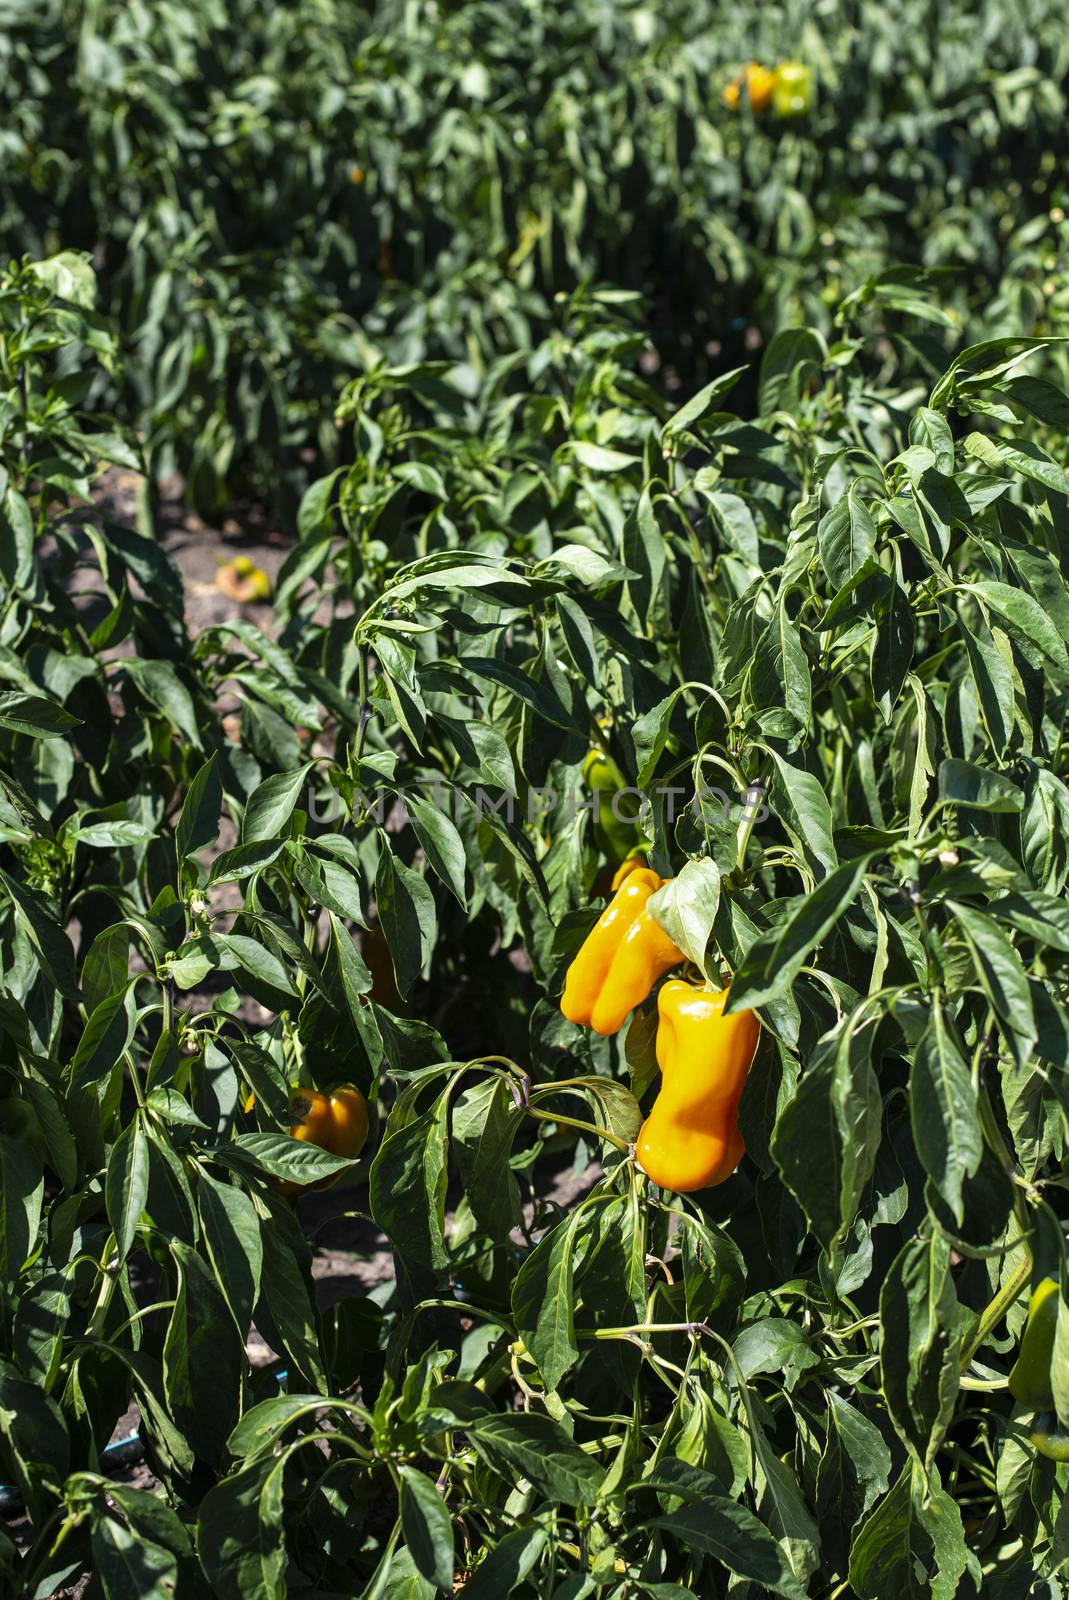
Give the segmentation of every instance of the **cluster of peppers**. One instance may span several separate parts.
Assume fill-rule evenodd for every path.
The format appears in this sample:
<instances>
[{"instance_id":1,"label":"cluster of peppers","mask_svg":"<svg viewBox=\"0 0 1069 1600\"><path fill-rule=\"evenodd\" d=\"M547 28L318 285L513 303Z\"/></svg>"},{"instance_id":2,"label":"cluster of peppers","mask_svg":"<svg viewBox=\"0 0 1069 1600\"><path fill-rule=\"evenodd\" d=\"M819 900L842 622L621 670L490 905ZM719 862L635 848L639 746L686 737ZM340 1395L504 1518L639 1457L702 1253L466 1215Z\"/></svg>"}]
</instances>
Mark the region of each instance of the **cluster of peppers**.
<instances>
[{"instance_id":1,"label":"cluster of peppers","mask_svg":"<svg viewBox=\"0 0 1069 1600\"><path fill-rule=\"evenodd\" d=\"M659 992L656 1055L662 1078L661 1089L639 1133L636 1150L637 1162L652 1181L668 1191L689 1192L719 1184L732 1174L744 1151L737 1123L738 1104L759 1037L759 1023L753 1011L724 1015L728 990L714 991L672 978ZM612 882L613 897L568 969L560 1009L567 1020L606 1036L615 1033L663 975L686 958L648 910L647 902L664 881L637 856L625 860Z\"/></svg>"},{"instance_id":2,"label":"cluster of peppers","mask_svg":"<svg viewBox=\"0 0 1069 1600\"><path fill-rule=\"evenodd\" d=\"M294 1084L290 1088L289 1103L290 1133L293 1138L310 1143L338 1157L355 1160L365 1144L369 1128L369 1114L367 1102L361 1091L352 1084L339 1086L328 1093ZM287 1179L273 1178L271 1182L276 1191L288 1197L330 1186L338 1180L335 1175L310 1184L300 1184ZM255 1094L251 1094L245 1104L246 1115L253 1111L256 1101Z\"/></svg>"},{"instance_id":3,"label":"cluster of peppers","mask_svg":"<svg viewBox=\"0 0 1069 1600\"><path fill-rule=\"evenodd\" d=\"M806 64L794 60L780 63L774 70L752 61L724 87L723 100L730 110L738 112L745 99L754 113L761 114L771 102L774 113L781 118L792 118L804 115L808 111L812 94L812 71Z\"/></svg>"},{"instance_id":4,"label":"cluster of peppers","mask_svg":"<svg viewBox=\"0 0 1069 1600\"><path fill-rule=\"evenodd\" d=\"M1030 1434L1031 1442L1039 1453L1055 1461L1069 1461L1069 1431L1061 1425L1057 1417L1051 1377L1051 1368L1058 1313L1059 1285L1055 1279L1048 1276L1041 1280L1031 1295L1027 1320L1016 1361L1008 1380L1010 1392L1021 1405L1035 1413Z\"/></svg>"}]
</instances>

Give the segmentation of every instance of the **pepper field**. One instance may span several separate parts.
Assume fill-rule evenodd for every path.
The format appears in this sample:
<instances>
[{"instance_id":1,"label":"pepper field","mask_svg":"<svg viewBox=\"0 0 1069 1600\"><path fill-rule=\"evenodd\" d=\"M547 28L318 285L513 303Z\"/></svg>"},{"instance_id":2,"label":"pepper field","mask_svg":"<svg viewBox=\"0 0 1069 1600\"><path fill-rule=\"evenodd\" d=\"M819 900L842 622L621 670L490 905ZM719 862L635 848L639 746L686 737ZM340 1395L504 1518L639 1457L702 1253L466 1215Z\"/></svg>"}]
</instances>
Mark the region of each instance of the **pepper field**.
<instances>
[{"instance_id":1,"label":"pepper field","mask_svg":"<svg viewBox=\"0 0 1069 1600\"><path fill-rule=\"evenodd\" d=\"M0 0L0 1380L0 1600L764 1600L1029 1600L1069 1593L1069 898L1069 120L1069 29L1056 0L739 0L293 0Z\"/></svg>"}]
</instances>

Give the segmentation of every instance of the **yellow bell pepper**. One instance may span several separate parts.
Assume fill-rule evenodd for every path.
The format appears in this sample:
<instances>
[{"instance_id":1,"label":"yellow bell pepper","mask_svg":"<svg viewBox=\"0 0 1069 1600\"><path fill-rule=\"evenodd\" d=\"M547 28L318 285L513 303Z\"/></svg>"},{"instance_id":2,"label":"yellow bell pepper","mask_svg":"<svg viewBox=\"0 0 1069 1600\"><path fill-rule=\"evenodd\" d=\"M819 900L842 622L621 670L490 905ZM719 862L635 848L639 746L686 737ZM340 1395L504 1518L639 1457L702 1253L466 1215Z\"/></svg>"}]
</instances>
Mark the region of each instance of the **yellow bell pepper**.
<instances>
[{"instance_id":1,"label":"yellow bell pepper","mask_svg":"<svg viewBox=\"0 0 1069 1600\"><path fill-rule=\"evenodd\" d=\"M656 1057L663 1078L659 1094L640 1131L637 1146L637 1163L658 1186L676 1192L689 1192L722 1183L731 1175L745 1151L737 1122L739 1101L759 1039L760 1023L752 1011L723 1015L729 991L701 989L680 980L671 980L660 991Z\"/></svg>"},{"instance_id":2,"label":"yellow bell pepper","mask_svg":"<svg viewBox=\"0 0 1069 1600\"><path fill-rule=\"evenodd\" d=\"M769 104L776 81L776 73L755 62L750 62L742 72L725 87L723 96L725 104L733 111L739 109L744 87L751 109L756 113L762 112Z\"/></svg>"},{"instance_id":3,"label":"yellow bell pepper","mask_svg":"<svg viewBox=\"0 0 1069 1600\"><path fill-rule=\"evenodd\" d=\"M647 864L644 855L634 854L628 856L616 870L611 880L611 890L614 894L632 872L639 869L645 869Z\"/></svg>"},{"instance_id":4,"label":"yellow bell pepper","mask_svg":"<svg viewBox=\"0 0 1069 1600\"><path fill-rule=\"evenodd\" d=\"M601 1035L613 1034L621 1027L629 1012L644 1000L663 973L684 960L684 956L647 910L646 903L664 880L644 865L629 871L570 966L561 1003L562 1014L573 1024L590 1026Z\"/></svg>"},{"instance_id":5,"label":"yellow bell pepper","mask_svg":"<svg viewBox=\"0 0 1069 1600\"><path fill-rule=\"evenodd\" d=\"M812 92L812 71L805 63L789 61L780 64L775 70L772 97L774 113L781 118L791 118L804 115L809 109Z\"/></svg>"},{"instance_id":6,"label":"yellow bell pepper","mask_svg":"<svg viewBox=\"0 0 1069 1600\"><path fill-rule=\"evenodd\" d=\"M293 1084L290 1089L289 1108L292 1138L315 1145L337 1156L355 1159L365 1145L369 1129L369 1114L367 1102L361 1091L353 1085L342 1085L327 1093ZM273 1177L270 1182L278 1192L291 1197L302 1192L329 1187L337 1180L335 1176L307 1185ZM250 1093L243 1108L247 1114L254 1110L256 1102L255 1093Z\"/></svg>"}]
</instances>

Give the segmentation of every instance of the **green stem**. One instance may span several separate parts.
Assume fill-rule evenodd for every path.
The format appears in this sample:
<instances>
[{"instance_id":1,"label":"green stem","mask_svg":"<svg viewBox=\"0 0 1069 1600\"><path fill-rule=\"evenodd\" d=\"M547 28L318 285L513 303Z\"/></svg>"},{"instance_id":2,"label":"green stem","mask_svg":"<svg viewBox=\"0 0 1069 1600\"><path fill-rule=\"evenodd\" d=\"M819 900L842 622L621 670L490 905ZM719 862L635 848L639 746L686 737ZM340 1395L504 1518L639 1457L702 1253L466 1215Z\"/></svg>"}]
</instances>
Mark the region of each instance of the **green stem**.
<instances>
[{"instance_id":1,"label":"green stem","mask_svg":"<svg viewBox=\"0 0 1069 1600\"><path fill-rule=\"evenodd\" d=\"M609 1143L624 1154L629 1153L630 1145L610 1131L597 1125L556 1112L542 1112L532 1105L528 1105L527 1112L535 1118L574 1128L583 1132L591 1133Z\"/></svg>"},{"instance_id":2,"label":"green stem","mask_svg":"<svg viewBox=\"0 0 1069 1600\"><path fill-rule=\"evenodd\" d=\"M99 1267L103 1280L87 1329L87 1336L91 1338L99 1337L108 1308L115 1291L120 1267L110 1270L110 1264L116 1248L115 1234L110 1233L99 1261Z\"/></svg>"},{"instance_id":3,"label":"green stem","mask_svg":"<svg viewBox=\"0 0 1069 1600\"><path fill-rule=\"evenodd\" d=\"M972 1333L963 1346L959 1367L961 1374L966 1371L975 1354L1023 1291L1031 1279L1033 1265L1031 1251L1027 1251L1024 1259L1019 1263L1010 1277L982 1312Z\"/></svg>"}]
</instances>

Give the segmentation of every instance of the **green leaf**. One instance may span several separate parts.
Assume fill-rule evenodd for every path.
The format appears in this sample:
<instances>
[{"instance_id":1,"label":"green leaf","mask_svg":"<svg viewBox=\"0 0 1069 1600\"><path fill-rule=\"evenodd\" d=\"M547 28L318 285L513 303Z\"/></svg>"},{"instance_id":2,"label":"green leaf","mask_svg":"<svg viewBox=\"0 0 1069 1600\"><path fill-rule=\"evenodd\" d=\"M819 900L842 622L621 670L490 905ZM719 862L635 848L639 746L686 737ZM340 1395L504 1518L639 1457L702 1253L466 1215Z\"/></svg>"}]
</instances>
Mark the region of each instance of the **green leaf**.
<instances>
[{"instance_id":1,"label":"green leaf","mask_svg":"<svg viewBox=\"0 0 1069 1600\"><path fill-rule=\"evenodd\" d=\"M1057 628L1036 600L1027 592L999 582L988 580L960 585L963 591L974 594L1003 619L1011 636L1015 635L1033 645L1063 677L1069 672L1069 656Z\"/></svg>"},{"instance_id":2,"label":"green leaf","mask_svg":"<svg viewBox=\"0 0 1069 1600\"><path fill-rule=\"evenodd\" d=\"M1004 775L956 758L947 758L942 761L939 770L939 794L941 802L989 812L1013 812L1022 810L1025 802L1024 792Z\"/></svg>"},{"instance_id":3,"label":"green leaf","mask_svg":"<svg viewBox=\"0 0 1069 1600\"><path fill-rule=\"evenodd\" d=\"M668 1515L656 1518L646 1525L662 1530L696 1553L714 1558L730 1572L791 1600L799 1600L807 1593L795 1577L780 1546L769 1531L752 1512L718 1494L708 1494L697 1504L687 1505Z\"/></svg>"},{"instance_id":4,"label":"green leaf","mask_svg":"<svg viewBox=\"0 0 1069 1600\"><path fill-rule=\"evenodd\" d=\"M871 1017L859 1021L857 1014L844 1022L837 1034L822 1042L777 1121L771 1144L771 1152L786 1184L801 1205L815 1234L827 1248L841 1242L852 1224L873 1171L880 1143L882 1103L871 1061L873 1030Z\"/></svg>"},{"instance_id":5,"label":"green leaf","mask_svg":"<svg viewBox=\"0 0 1069 1600\"><path fill-rule=\"evenodd\" d=\"M370 1176L370 1203L375 1220L401 1253L416 1262L436 1268L447 1264L444 1242L448 1107L442 1096L429 1111L395 1131L388 1131L373 1161Z\"/></svg>"},{"instance_id":6,"label":"green leaf","mask_svg":"<svg viewBox=\"0 0 1069 1600\"><path fill-rule=\"evenodd\" d=\"M121 1133L112 1148L108 1162L105 1187L108 1220L115 1238L115 1251L120 1263L124 1261L131 1248L147 1203L149 1183L149 1146L141 1117L137 1116Z\"/></svg>"},{"instance_id":7,"label":"green leaf","mask_svg":"<svg viewBox=\"0 0 1069 1600\"><path fill-rule=\"evenodd\" d=\"M419 1572L439 1589L452 1590L454 1575L454 1546L452 1522L449 1510L433 1483L415 1468L401 1464L398 1469L400 1480L400 1516L406 1545Z\"/></svg>"},{"instance_id":8,"label":"green leaf","mask_svg":"<svg viewBox=\"0 0 1069 1600\"><path fill-rule=\"evenodd\" d=\"M1015 716L1013 673L1010 664L994 642L983 637L980 631L967 627L962 624L961 636L970 660L970 666L994 753L998 758L1003 755L1013 732Z\"/></svg>"},{"instance_id":9,"label":"green leaf","mask_svg":"<svg viewBox=\"0 0 1069 1600\"><path fill-rule=\"evenodd\" d=\"M790 1388L802 1372L820 1363L820 1355L811 1346L804 1331L789 1319L778 1317L766 1317L744 1328L734 1336L733 1345L736 1361L744 1378L749 1379L760 1374L783 1373Z\"/></svg>"},{"instance_id":10,"label":"green leaf","mask_svg":"<svg viewBox=\"0 0 1069 1600\"><path fill-rule=\"evenodd\" d=\"M197 773L189 786L176 830L176 850L179 862L187 861L198 851L214 843L218 832L220 810L222 805L222 783L217 764L217 755L214 751Z\"/></svg>"},{"instance_id":11,"label":"green leaf","mask_svg":"<svg viewBox=\"0 0 1069 1600\"><path fill-rule=\"evenodd\" d=\"M785 600L781 600L758 642L751 669L751 688L756 705L770 709L785 710L803 732L809 730L812 711L812 690L809 663L796 625L787 615Z\"/></svg>"},{"instance_id":12,"label":"green leaf","mask_svg":"<svg viewBox=\"0 0 1069 1600\"><path fill-rule=\"evenodd\" d=\"M29 269L37 279L57 297L86 310L92 310L96 303L97 282L89 254L71 249L65 249L46 258L29 263Z\"/></svg>"},{"instance_id":13,"label":"green leaf","mask_svg":"<svg viewBox=\"0 0 1069 1600\"><path fill-rule=\"evenodd\" d=\"M989 903L987 910L991 916L1016 928L1043 946L1069 954L1069 906L1059 897L1031 890L1027 896L1015 893L1007 894Z\"/></svg>"},{"instance_id":14,"label":"green leaf","mask_svg":"<svg viewBox=\"0 0 1069 1600\"><path fill-rule=\"evenodd\" d=\"M252 978L288 995L296 994L297 990L290 972L279 957L258 940L246 934L215 934L213 942L215 951L222 953L224 960L222 964L226 966L229 959Z\"/></svg>"},{"instance_id":15,"label":"green leaf","mask_svg":"<svg viewBox=\"0 0 1069 1600\"><path fill-rule=\"evenodd\" d=\"M285 1592L286 1550L278 1518L272 1515L270 1484L276 1468L271 1460L260 1459L235 1471L210 1488L198 1507L197 1555L215 1593L245 1600L264 1600Z\"/></svg>"},{"instance_id":16,"label":"green leaf","mask_svg":"<svg viewBox=\"0 0 1069 1600\"><path fill-rule=\"evenodd\" d=\"M585 1506L593 1504L603 1476L603 1469L594 1457L583 1452L553 1419L542 1413L485 1416L471 1427L471 1441L477 1453L512 1484L518 1472L546 1499L569 1506Z\"/></svg>"},{"instance_id":17,"label":"green leaf","mask_svg":"<svg viewBox=\"0 0 1069 1600\"><path fill-rule=\"evenodd\" d=\"M241 1170L266 1174L306 1186L337 1175L351 1165L353 1158L337 1156L305 1140L295 1139L291 1135L272 1132L256 1132L236 1135L228 1144L212 1151L213 1158Z\"/></svg>"},{"instance_id":18,"label":"green leaf","mask_svg":"<svg viewBox=\"0 0 1069 1600\"><path fill-rule=\"evenodd\" d=\"M969 1068L948 1025L940 998L934 998L928 1024L918 1047L910 1075L910 1109L914 1140L920 1160L960 1226L963 1220L962 1183L978 1171L984 1148L975 1088Z\"/></svg>"},{"instance_id":19,"label":"green leaf","mask_svg":"<svg viewBox=\"0 0 1069 1600\"><path fill-rule=\"evenodd\" d=\"M638 788L643 789L649 784L668 740L673 712L682 691L676 690L637 719L633 726L632 735L638 767L636 782Z\"/></svg>"},{"instance_id":20,"label":"green leaf","mask_svg":"<svg viewBox=\"0 0 1069 1600\"><path fill-rule=\"evenodd\" d=\"M889 720L913 661L916 625L910 601L902 587L896 582L890 587L878 617L872 650L871 673L873 692L885 719Z\"/></svg>"},{"instance_id":21,"label":"green leaf","mask_svg":"<svg viewBox=\"0 0 1069 1600\"><path fill-rule=\"evenodd\" d=\"M38 738L57 738L65 736L72 727L79 725L80 719L69 713L54 700L15 691L2 691L0 695L0 728Z\"/></svg>"},{"instance_id":22,"label":"green leaf","mask_svg":"<svg viewBox=\"0 0 1069 1600\"><path fill-rule=\"evenodd\" d=\"M906 1242L888 1271L880 1294L881 1365L882 1387L891 1419L914 1459L925 1471L936 1456L952 1419L958 1388L958 1363L961 1335L958 1305L950 1272L950 1244L941 1233Z\"/></svg>"},{"instance_id":23,"label":"green leaf","mask_svg":"<svg viewBox=\"0 0 1069 1600\"><path fill-rule=\"evenodd\" d=\"M14 904L21 924L40 958L43 968L64 999L75 1001L79 998L75 975L74 955L68 934L57 925L45 903L37 893L0 870L0 880Z\"/></svg>"},{"instance_id":24,"label":"green leaf","mask_svg":"<svg viewBox=\"0 0 1069 1600\"><path fill-rule=\"evenodd\" d=\"M1018 954L996 921L980 910L950 901L949 906L968 943L984 991L1001 1020L1023 1038L1034 1038L1036 1030L1029 983Z\"/></svg>"},{"instance_id":25,"label":"green leaf","mask_svg":"<svg viewBox=\"0 0 1069 1600\"><path fill-rule=\"evenodd\" d=\"M492 1077L467 1090L454 1109L452 1129L454 1144L469 1205L480 1224L492 1238L504 1243L513 1227L518 1226L522 1216L518 1187L510 1166L512 1146L524 1120L524 1113L515 1103L504 1078Z\"/></svg>"},{"instance_id":26,"label":"green leaf","mask_svg":"<svg viewBox=\"0 0 1069 1600\"><path fill-rule=\"evenodd\" d=\"M86 1088L106 1077L129 1049L133 1039L137 1018L135 989L132 984L124 991L117 991L101 1002L91 1014L72 1057L67 1073L72 1089Z\"/></svg>"},{"instance_id":27,"label":"green leaf","mask_svg":"<svg viewBox=\"0 0 1069 1600\"><path fill-rule=\"evenodd\" d=\"M169 661L124 657L122 663L124 669L149 701L154 704L173 726L194 749L199 751L203 747L195 705L191 692L175 667Z\"/></svg>"},{"instance_id":28,"label":"green leaf","mask_svg":"<svg viewBox=\"0 0 1069 1600\"><path fill-rule=\"evenodd\" d=\"M815 1509L821 1530L823 1553L826 1562L841 1570L847 1567L852 1530L878 1497L886 1492L892 1463L891 1454L878 1428L860 1411L830 1388L826 1395L828 1410L827 1440L817 1471Z\"/></svg>"},{"instance_id":29,"label":"green leaf","mask_svg":"<svg viewBox=\"0 0 1069 1600\"><path fill-rule=\"evenodd\" d=\"M308 763L292 771L275 774L262 781L249 797L243 818L241 840L244 845L276 839L285 832L298 800L307 783L312 764Z\"/></svg>"},{"instance_id":30,"label":"green leaf","mask_svg":"<svg viewBox=\"0 0 1069 1600\"><path fill-rule=\"evenodd\" d=\"M656 518L648 487L642 493L625 522L623 533L623 556L628 568L637 575L628 581L628 590L639 617L648 625L652 615L656 611L667 559L665 536Z\"/></svg>"},{"instance_id":31,"label":"green leaf","mask_svg":"<svg viewBox=\"0 0 1069 1600\"><path fill-rule=\"evenodd\" d=\"M395 856L386 835L382 835L382 844L376 878L377 909L393 961L398 989L403 996L407 996L414 981L419 975L434 945L437 928L437 916L433 894L422 876Z\"/></svg>"},{"instance_id":32,"label":"green leaf","mask_svg":"<svg viewBox=\"0 0 1069 1600\"><path fill-rule=\"evenodd\" d=\"M573 451L576 460L582 465L596 472L614 473L634 466L638 463L633 456L585 441L581 440L574 442Z\"/></svg>"},{"instance_id":33,"label":"green leaf","mask_svg":"<svg viewBox=\"0 0 1069 1600\"><path fill-rule=\"evenodd\" d=\"M466 673L501 685L542 720L569 731L577 731L572 714L546 684L537 680L517 667L494 658L466 656L458 659L458 666Z\"/></svg>"},{"instance_id":34,"label":"green leaf","mask_svg":"<svg viewBox=\"0 0 1069 1600\"><path fill-rule=\"evenodd\" d=\"M246 1338L260 1290L262 1248L259 1220L252 1202L242 1190L232 1185L220 1183L202 1168L198 1172L197 1196L205 1246L221 1292L228 1304L242 1341Z\"/></svg>"},{"instance_id":35,"label":"green leaf","mask_svg":"<svg viewBox=\"0 0 1069 1600\"><path fill-rule=\"evenodd\" d=\"M871 515L860 496L860 484L853 482L846 496L821 519L817 534L820 559L830 583L838 590L863 568L876 547L876 527Z\"/></svg>"},{"instance_id":36,"label":"green leaf","mask_svg":"<svg viewBox=\"0 0 1069 1600\"><path fill-rule=\"evenodd\" d=\"M118 923L103 929L96 935L83 963L81 978L82 991L86 1007L91 1013L105 1000L122 993L126 986L129 969L129 947L132 929L125 923Z\"/></svg>"},{"instance_id":37,"label":"green leaf","mask_svg":"<svg viewBox=\"0 0 1069 1600\"><path fill-rule=\"evenodd\" d=\"M108 1600L127 1600L128 1596L136 1594L140 1600L171 1600L177 1586L178 1564L173 1553L134 1533L111 1517L99 1517L94 1520L91 1537L94 1572Z\"/></svg>"},{"instance_id":38,"label":"green leaf","mask_svg":"<svg viewBox=\"0 0 1069 1600\"><path fill-rule=\"evenodd\" d=\"M936 1478L929 1484L916 1467L907 1467L884 1500L871 1512L858 1531L851 1554L849 1572L850 1588L863 1600L884 1600L889 1595L902 1596L902 1600L951 1600L960 1593L959 1582L970 1560L958 1506L940 1487Z\"/></svg>"},{"instance_id":39,"label":"green leaf","mask_svg":"<svg viewBox=\"0 0 1069 1600\"><path fill-rule=\"evenodd\" d=\"M498 1600L513 1593L517 1586L531 1574L546 1548L547 1536L546 1531L537 1525L516 1528L505 1534L479 1565L466 1583L462 1592L465 1600Z\"/></svg>"},{"instance_id":40,"label":"green leaf","mask_svg":"<svg viewBox=\"0 0 1069 1600\"><path fill-rule=\"evenodd\" d=\"M812 948L823 939L858 894L871 855L863 855L835 870L810 894L797 898L793 911L774 929L760 936L749 948L735 975L727 1008L729 1012L765 1005L788 992Z\"/></svg>"},{"instance_id":41,"label":"green leaf","mask_svg":"<svg viewBox=\"0 0 1069 1600\"><path fill-rule=\"evenodd\" d=\"M411 793L406 793L405 801L412 825L427 859L436 874L454 896L463 909L467 910L467 896L465 886L466 858L463 841L448 812ZM452 796L452 790L443 790L444 795Z\"/></svg>"},{"instance_id":42,"label":"green leaf","mask_svg":"<svg viewBox=\"0 0 1069 1600\"><path fill-rule=\"evenodd\" d=\"M720 403L748 369L746 365L725 372L705 386L673 414L665 426L662 437L666 446L675 442L681 434L691 430L719 407Z\"/></svg>"},{"instance_id":43,"label":"green leaf","mask_svg":"<svg viewBox=\"0 0 1069 1600\"><path fill-rule=\"evenodd\" d=\"M21 1271L37 1244L44 1190L40 1163L26 1144L5 1134L0 1134L0 1287L12 1290Z\"/></svg>"},{"instance_id":44,"label":"green leaf","mask_svg":"<svg viewBox=\"0 0 1069 1600\"><path fill-rule=\"evenodd\" d=\"M687 958L704 971L709 940L716 919L720 898L720 871L713 859L706 858L686 862L677 876L667 882L649 898L647 909Z\"/></svg>"},{"instance_id":45,"label":"green leaf","mask_svg":"<svg viewBox=\"0 0 1069 1600\"><path fill-rule=\"evenodd\" d=\"M268 1219L261 1208L261 1236L262 1254L261 1295L256 1310L256 1323L274 1347L286 1356L303 1383L325 1395L330 1389L320 1350L318 1323L308 1271L302 1269L298 1254L308 1251L299 1229L291 1215L280 1221L281 1206L277 1206Z\"/></svg>"},{"instance_id":46,"label":"green leaf","mask_svg":"<svg viewBox=\"0 0 1069 1600\"><path fill-rule=\"evenodd\" d=\"M33 1523L38 1525L56 1506L56 1500L69 1470L70 1446L66 1425L58 1405L34 1384L25 1380L6 1362L0 1361L0 1441L5 1464L12 1472Z\"/></svg>"},{"instance_id":47,"label":"green leaf","mask_svg":"<svg viewBox=\"0 0 1069 1600\"><path fill-rule=\"evenodd\" d=\"M562 1223L545 1235L527 1256L517 1274L513 1285L511 1301L517 1328L537 1364L547 1390L557 1390L561 1379L576 1361L579 1353L574 1321L574 1272L577 1236L587 1220L584 1212L576 1210Z\"/></svg>"},{"instance_id":48,"label":"green leaf","mask_svg":"<svg viewBox=\"0 0 1069 1600\"><path fill-rule=\"evenodd\" d=\"M244 1345L204 1257L175 1237L167 1241L178 1276L177 1293L162 1351L165 1392L170 1411L198 1453L218 1467L226 1457L226 1442L237 1418L245 1358Z\"/></svg>"},{"instance_id":49,"label":"green leaf","mask_svg":"<svg viewBox=\"0 0 1069 1600\"><path fill-rule=\"evenodd\" d=\"M818 876L823 876L837 866L837 856L833 838L831 805L819 780L807 771L791 764L773 748L768 751L776 768L774 809L787 829L798 841L808 862L819 870Z\"/></svg>"}]
</instances>

